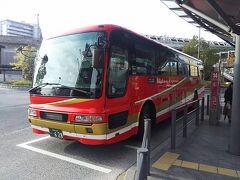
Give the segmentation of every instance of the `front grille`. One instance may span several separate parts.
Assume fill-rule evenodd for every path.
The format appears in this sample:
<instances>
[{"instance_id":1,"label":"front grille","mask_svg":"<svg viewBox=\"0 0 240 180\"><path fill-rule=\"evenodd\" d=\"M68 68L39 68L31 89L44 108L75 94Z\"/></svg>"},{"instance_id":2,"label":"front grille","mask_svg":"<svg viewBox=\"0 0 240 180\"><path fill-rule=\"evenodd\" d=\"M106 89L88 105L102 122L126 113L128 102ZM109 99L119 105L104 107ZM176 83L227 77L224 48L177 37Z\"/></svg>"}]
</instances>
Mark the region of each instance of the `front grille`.
<instances>
[{"instance_id":1,"label":"front grille","mask_svg":"<svg viewBox=\"0 0 240 180\"><path fill-rule=\"evenodd\" d=\"M68 118L68 114L57 113L47 112L41 111L40 114L40 118L48 120L51 120L63 122L67 122Z\"/></svg>"}]
</instances>

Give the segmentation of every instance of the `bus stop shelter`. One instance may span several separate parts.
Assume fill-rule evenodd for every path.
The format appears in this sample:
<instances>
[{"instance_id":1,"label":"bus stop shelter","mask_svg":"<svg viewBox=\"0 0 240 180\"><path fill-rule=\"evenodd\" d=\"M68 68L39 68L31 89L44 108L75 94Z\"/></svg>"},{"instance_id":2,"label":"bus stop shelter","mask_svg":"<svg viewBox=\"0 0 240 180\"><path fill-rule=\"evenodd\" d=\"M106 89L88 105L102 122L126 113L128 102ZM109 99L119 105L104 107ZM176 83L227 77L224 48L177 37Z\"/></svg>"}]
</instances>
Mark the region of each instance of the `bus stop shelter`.
<instances>
[{"instance_id":1,"label":"bus stop shelter","mask_svg":"<svg viewBox=\"0 0 240 180\"><path fill-rule=\"evenodd\" d=\"M240 103L240 44L240 1L236 0L174 0L160 0L165 4L175 13L180 17L192 23L196 23L203 28L216 35L233 46L235 47L234 77L232 110L231 138L229 144L229 152L236 155L240 155L240 143L239 139L240 135L240 115L239 111Z\"/></svg>"}]
</instances>

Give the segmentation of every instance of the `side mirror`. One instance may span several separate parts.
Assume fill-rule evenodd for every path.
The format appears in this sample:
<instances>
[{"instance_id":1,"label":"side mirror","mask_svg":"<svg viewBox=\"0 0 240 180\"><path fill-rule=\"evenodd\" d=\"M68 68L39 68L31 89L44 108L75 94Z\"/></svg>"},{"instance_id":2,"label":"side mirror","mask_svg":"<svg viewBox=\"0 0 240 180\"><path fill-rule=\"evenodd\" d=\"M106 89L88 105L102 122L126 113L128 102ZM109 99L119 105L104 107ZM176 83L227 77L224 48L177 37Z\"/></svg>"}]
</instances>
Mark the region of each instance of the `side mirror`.
<instances>
[{"instance_id":1,"label":"side mirror","mask_svg":"<svg viewBox=\"0 0 240 180\"><path fill-rule=\"evenodd\" d=\"M92 67L95 68L102 68L103 64L104 56L104 49L100 47L94 47L93 51L92 62Z\"/></svg>"},{"instance_id":2,"label":"side mirror","mask_svg":"<svg viewBox=\"0 0 240 180\"><path fill-rule=\"evenodd\" d=\"M97 40L97 46L100 47L104 47L105 45L105 44L104 40L102 36L99 36Z\"/></svg>"},{"instance_id":3,"label":"side mirror","mask_svg":"<svg viewBox=\"0 0 240 180\"><path fill-rule=\"evenodd\" d=\"M47 63L48 61L48 57L49 56L45 55L44 56L42 59L43 63Z\"/></svg>"}]
</instances>

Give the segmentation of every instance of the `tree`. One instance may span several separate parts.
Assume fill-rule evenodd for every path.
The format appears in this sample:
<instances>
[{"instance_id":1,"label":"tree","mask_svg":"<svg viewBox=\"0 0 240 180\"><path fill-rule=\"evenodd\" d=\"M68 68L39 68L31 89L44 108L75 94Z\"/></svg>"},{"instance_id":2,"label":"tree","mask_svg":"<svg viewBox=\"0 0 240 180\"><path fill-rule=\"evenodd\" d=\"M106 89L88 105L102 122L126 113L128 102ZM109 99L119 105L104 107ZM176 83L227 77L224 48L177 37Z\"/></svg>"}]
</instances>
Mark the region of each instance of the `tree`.
<instances>
[{"instance_id":1,"label":"tree","mask_svg":"<svg viewBox=\"0 0 240 180\"><path fill-rule=\"evenodd\" d=\"M36 51L37 51L36 47L28 45L28 46L23 47L20 51L21 52L18 52L14 58L15 60L16 58L17 62L12 64L14 67L14 69L21 69L22 71L22 76L24 80L28 80L32 81L33 77L34 65L34 59L36 55Z\"/></svg>"},{"instance_id":2,"label":"tree","mask_svg":"<svg viewBox=\"0 0 240 180\"><path fill-rule=\"evenodd\" d=\"M204 79L206 80L210 80L211 78L211 73L213 69L213 65L217 63L219 59L218 50L211 48L206 48L205 50L201 52L200 56L201 57L199 58L203 60L204 70Z\"/></svg>"},{"instance_id":3,"label":"tree","mask_svg":"<svg viewBox=\"0 0 240 180\"><path fill-rule=\"evenodd\" d=\"M204 68L204 79L206 80L210 80L211 74L212 68L213 70L213 65L219 60L219 56L217 54L219 51L215 49L209 47L208 43L202 39L200 39L200 58L203 62ZM197 36L193 36L193 37L183 48L183 52L197 58L198 54L198 40Z\"/></svg>"}]
</instances>

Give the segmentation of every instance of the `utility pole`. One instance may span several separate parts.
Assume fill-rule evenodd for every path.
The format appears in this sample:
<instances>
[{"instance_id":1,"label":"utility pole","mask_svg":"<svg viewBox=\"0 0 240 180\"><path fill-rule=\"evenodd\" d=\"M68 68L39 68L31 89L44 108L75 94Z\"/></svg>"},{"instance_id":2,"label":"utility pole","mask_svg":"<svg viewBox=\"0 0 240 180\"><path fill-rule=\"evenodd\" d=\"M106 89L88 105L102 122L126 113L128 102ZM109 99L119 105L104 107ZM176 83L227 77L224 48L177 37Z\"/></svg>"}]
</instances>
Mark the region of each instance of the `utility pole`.
<instances>
[{"instance_id":1,"label":"utility pole","mask_svg":"<svg viewBox=\"0 0 240 180\"><path fill-rule=\"evenodd\" d=\"M200 59L200 39L201 27L199 27L199 31L198 42L198 59Z\"/></svg>"}]
</instances>

